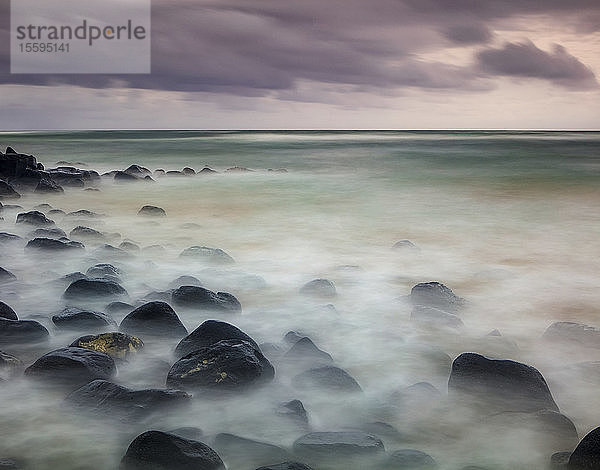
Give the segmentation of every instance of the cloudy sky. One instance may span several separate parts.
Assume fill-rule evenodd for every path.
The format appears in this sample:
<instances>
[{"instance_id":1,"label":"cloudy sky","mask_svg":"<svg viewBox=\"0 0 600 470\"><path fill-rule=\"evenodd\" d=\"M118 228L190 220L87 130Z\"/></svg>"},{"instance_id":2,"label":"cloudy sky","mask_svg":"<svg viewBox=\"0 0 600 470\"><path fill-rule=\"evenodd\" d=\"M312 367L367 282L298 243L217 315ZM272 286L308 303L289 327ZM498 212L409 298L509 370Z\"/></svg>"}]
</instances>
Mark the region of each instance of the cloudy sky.
<instances>
[{"instance_id":1,"label":"cloudy sky","mask_svg":"<svg viewBox=\"0 0 600 470\"><path fill-rule=\"evenodd\" d=\"M148 75L10 75L8 0L0 0L0 129L141 128L189 128L214 129L263 128L309 129L366 128L535 128L600 129L600 0L152 0L152 73Z\"/></svg>"}]
</instances>

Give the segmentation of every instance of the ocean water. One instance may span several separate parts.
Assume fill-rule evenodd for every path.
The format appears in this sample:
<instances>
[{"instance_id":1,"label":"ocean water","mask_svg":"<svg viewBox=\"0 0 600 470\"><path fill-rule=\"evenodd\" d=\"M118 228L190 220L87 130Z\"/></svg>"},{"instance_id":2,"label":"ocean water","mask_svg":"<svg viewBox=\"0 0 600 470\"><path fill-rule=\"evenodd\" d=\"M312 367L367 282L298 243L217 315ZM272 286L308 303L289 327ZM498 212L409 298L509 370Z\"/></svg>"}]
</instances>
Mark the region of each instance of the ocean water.
<instances>
[{"instance_id":1,"label":"ocean water","mask_svg":"<svg viewBox=\"0 0 600 470\"><path fill-rule=\"evenodd\" d=\"M195 398L189 410L159 414L141 422L120 422L116 417L101 419L74 413L62 404L65 391L49 389L18 377L0 385L0 457L18 457L35 469L115 469L132 438L145 430L197 426L208 436L228 432L287 447L308 430L273 414L278 403L299 397L309 412L311 430L359 428L370 422L386 422L398 429L397 435L383 437L387 451L411 447L431 454L445 470L475 464L494 469L545 468L552 451L573 450L549 445L545 438L508 423L495 427L466 410L455 408L445 397L451 361L465 350L531 364L542 372L562 413L573 420L580 438L600 424L600 349L541 341L544 330L554 321L576 321L600 327L600 132L395 132L89 131L0 133L0 145L33 154L49 168L62 161L103 172L138 164L151 169L214 168L219 174L188 177L156 177L156 183L115 184L106 178L95 186L100 192L66 188L64 196L25 195L15 203L28 210L43 202L68 212L84 208L104 215L83 224L113 235L113 245L129 239L142 247L161 244L163 252L147 250L128 260L116 260L97 254L95 243L86 243L86 254L72 257L31 255L23 251L23 244L0 251L0 265L16 274L20 281L0 288L0 299L12 306L21 317L39 320L52 331L49 344L34 348L3 345L1 350L19 356L27 366L43 353L67 345L82 334L56 331L49 318L66 305L61 295L66 286L53 280L100 262L114 262L124 271L123 282L133 304L152 290L164 290L180 275L195 275L208 287L233 293L244 306L241 316L220 316L177 310L189 332L209 317L234 323L260 342L282 343L284 334L292 329L308 336L358 381L365 392L357 397L345 397L317 390L297 391L290 382L296 368L274 359L277 380L262 389L219 400ZM458 331L419 325L410 320L411 307L403 298L417 282L441 281L468 302L460 315L466 327ZM132 388L162 387L176 341L149 342L136 361L120 366L116 381ZM216 268L177 256L192 244L222 248L236 260L234 267ZM437 387L443 396L420 407L406 407L396 392L423 380ZM297 293L301 285L318 277L334 281L338 296L327 300L308 298ZM5 210L0 230L25 236L31 231L14 224L18 210ZM151 222L135 215L145 203L163 207L169 216ZM50 216L67 233L82 221ZM396 241L410 239L420 250L391 249ZM224 172L232 166L248 167L253 172ZM485 336L497 328L501 337ZM321 308L332 302L336 311Z\"/></svg>"}]
</instances>

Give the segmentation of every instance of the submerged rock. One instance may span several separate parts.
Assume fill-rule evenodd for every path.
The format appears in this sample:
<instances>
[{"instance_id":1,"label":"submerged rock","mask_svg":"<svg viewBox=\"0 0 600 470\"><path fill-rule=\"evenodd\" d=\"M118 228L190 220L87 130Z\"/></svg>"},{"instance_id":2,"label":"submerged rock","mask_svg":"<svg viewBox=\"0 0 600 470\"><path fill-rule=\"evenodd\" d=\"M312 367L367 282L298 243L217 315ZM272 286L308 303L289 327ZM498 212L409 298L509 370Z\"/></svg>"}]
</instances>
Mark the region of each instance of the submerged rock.
<instances>
[{"instance_id":1,"label":"submerged rock","mask_svg":"<svg viewBox=\"0 0 600 470\"><path fill-rule=\"evenodd\" d=\"M555 322L547 328L543 335L543 339L548 341L569 343L594 348L600 348L600 329L580 323L572 322Z\"/></svg>"},{"instance_id":2,"label":"submerged rock","mask_svg":"<svg viewBox=\"0 0 600 470\"><path fill-rule=\"evenodd\" d=\"M231 264L235 263L234 259L224 251L222 249L206 247L207 246L193 246L184 250L180 255L180 257L185 258L187 257L195 259L199 259L205 262L215 264Z\"/></svg>"},{"instance_id":3,"label":"submerged rock","mask_svg":"<svg viewBox=\"0 0 600 470\"><path fill-rule=\"evenodd\" d=\"M126 169L122 171L127 174L139 177L144 177L151 174L151 172L149 169L136 164L132 164Z\"/></svg>"},{"instance_id":4,"label":"submerged rock","mask_svg":"<svg viewBox=\"0 0 600 470\"><path fill-rule=\"evenodd\" d=\"M303 423L308 423L308 415L306 410L303 404L300 400L295 399L290 401L283 403L277 408L276 412L279 416L283 416L297 420Z\"/></svg>"},{"instance_id":5,"label":"submerged rock","mask_svg":"<svg viewBox=\"0 0 600 470\"><path fill-rule=\"evenodd\" d=\"M0 302L0 318L2 318L10 320L18 320L18 317L15 311L7 304L1 301Z\"/></svg>"},{"instance_id":6,"label":"submerged rock","mask_svg":"<svg viewBox=\"0 0 600 470\"><path fill-rule=\"evenodd\" d=\"M446 312L440 309L432 307L420 305L417 305L413 307L411 314L411 320L429 326L433 326L447 328L460 329L464 327L464 324L460 318L452 313Z\"/></svg>"},{"instance_id":7,"label":"submerged rock","mask_svg":"<svg viewBox=\"0 0 600 470\"><path fill-rule=\"evenodd\" d=\"M64 297L69 299L76 298L89 299L96 300L108 297L123 296L128 296L127 291L117 283L112 281L101 279L82 279L72 282L64 293Z\"/></svg>"},{"instance_id":8,"label":"submerged rock","mask_svg":"<svg viewBox=\"0 0 600 470\"><path fill-rule=\"evenodd\" d=\"M58 193L56 194L64 193L64 189L58 184L54 181L50 179L41 179L35 188L34 192L39 193Z\"/></svg>"},{"instance_id":9,"label":"submerged rock","mask_svg":"<svg viewBox=\"0 0 600 470\"><path fill-rule=\"evenodd\" d=\"M74 341L70 346L73 347L78 347L100 352L107 354L115 359L127 359L135 354L143 348L144 344L140 338L130 335L118 332L110 332L96 335L89 335L83 336Z\"/></svg>"},{"instance_id":10,"label":"submerged rock","mask_svg":"<svg viewBox=\"0 0 600 470\"><path fill-rule=\"evenodd\" d=\"M5 181L1 180L0 181L0 199L17 199L21 197L21 195L16 191L12 185Z\"/></svg>"},{"instance_id":11,"label":"submerged rock","mask_svg":"<svg viewBox=\"0 0 600 470\"><path fill-rule=\"evenodd\" d=\"M121 462L120 470L225 470L225 465L217 453L207 445L200 442L184 438L171 434L159 431L147 431L135 438L129 446Z\"/></svg>"},{"instance_id":12,"label":"submerged rock","mask_svg":"<svg viewBox=\"0 0 600 470\"><path fill-rule=\"evenodd\" d=\"M78 239L85 240L91 240L102 241L106 239L104 234L94 229L88 227L82 226L77 226L70 232L69 237L76 240Z\"/></svg>"},{"instance_id":13,"label":"submerged rock","mask_svg":"<svg viewBox=\"0 0 600 470\"><path fill-rule=\"evenodd\" d=\"M214 292L199 286L182 286L172 292L172 300L175 305L203 310L209 310L234 313L241 313L241 305L237 299L231 294L224 292Z\"/></svg>"},{"instance_id":14,"label":"submerged rock","mask_svg":"<svg viewBox=\"0 0 600 470\"><path fill-rule=\"evenodd\" d=\"M412 449L402 449L393 452L385 462L385 468L391 470L418 470L416 469L431 470L437 468L437 462L429 455L420 451Z\"/></svg>"},{"instance_id":15,"label":"submerged rock","mask_svg":"<svg viewBox=\"0 0 600 470\"><path fill-rule=\"evenodd\" d=\"M1 267L0 268L0 283L16 280L16 276L11 272Z\"/></svg>"},{"instance_id":16,"label":"submerged rock","mask_svg":"<svg viewBox=\"0 0 600 470\"><path fill-rule=\"evenodd\" d=\"M16 357L10 354L5 353L0 350L0 383L3 379L5 380L13 376L22 366L22 361ZM2 468L0 465L0 469Z\"/></svg>"},{"instance_id":17,"label":"submerged rock","mask_svg":"<svg viewBox=\"0 0 600 470\"><path fill-rule=\"evenodd\" d=\"M35 238L52 238L54 239L67 238L66 233L61 229L56 227L54 228L39 228L29 233L29 236Z\"/></svg>"},{"instance_id":18,"label":"submerged rock","mask_svg":"<svg viewBox=\"0 0 600 470\"><path fill-rule=\"evenodd\" d=\"M53 220L47 218L42 212L36 211L28 211L30 212L21 213L17 215L16 223L18 224L20 223L32 225L37 226L50 226L55 224Z\"/></svg>"},{"instance_id":19,"label":"submerged rock","mask_svg":"<svg viewBox=\"0 0 600 470\"><path fill-rule=\"evenodd\" d=\"M463 353L454 360L448 384L449 394L482 403L489 407L503 411L522 411L529 412L541 410L559 411L542 373L530 366L510 360L491 359L475 353Z\"/></svg>"},{"instance_id":20,"label":"submerged rock","mask_svg":"<svg viewBox=\"0 0 600 470\"><path fill-rule=\"evenodd\" d=\"M600 426L587 434L579 443L571 455L568 462L568 469L573 470L596 469L600 468Z\"/></svg>"},{"instance_id":21,"label":"submerged rock","mask_svg":"<svg viewBox=\"0 0 600 470\"><path fill-rule=\"evenodd\" d=\"M180 341L175 350L176 356L180 358L200 349L210 346L223 340L240 340L245 341L251 344L257 349L259 348L256 342L248 335L233 325L225 322L214 320L206 320L191 333Z\"/></svg>"},{"instance_id":22,"label":"submerged rock","mask_svg":"<svg viewBox=\"0 0 600 470\"><path fill-rule=\"evenodd\" d=\"M183 275L172 281L169 285L169 288L176 289L182 286L195 286L202 287L202 282L195 277L187 275Z\"/></svg>"},{"instance_id":23,"label":"submerged rock","mask_svg":"<svg viewBox=\"0 0 600 470\"><path fill-rule=\"evenodd\" d=\"M224 340L204 348L197 350L178 360L170 369L167 379L167 386L185 388L236 389L269 381L274 378L274 368L254 344L241 340Z\"/></svg>"},{"instance_id":24,"label":"submerged rock","mask_svg":"<svg viewBox=\"0 0 600 470\"><path fill-rule=\"evenodd\" d=\"M457 296L447 287L445 285L438 282L427 282L415 285L411 290L410 299L414 305L420 305L437 308L450 312L453 312L460 308L464 303L464 299Z\"/></svg>"},{"instance_id":25,"label":"submerged rock","mask_svg":"<svg viewBox=\"0 0 600 470\"><path fill-rule=\"evenodd\" d=\"M404 239L406 240L401 240L397 242L393 245L393 249L407 249L415 251L420 251L419 247L409 240Z\"/></svg>"},{"instance_id":26,"label":"submerged rock","mask_svg":"<svg viewBox=\"0 0 600 470\"><path fill-rule=\"evenodd\" d=\"M300 290L301 294L327 298L336 296L337 294L335 286L332 281L325 279L314 279L303 286Z\"/></svg>"},{"instance_id":27,"label":"submerged rock","mask_svg":"<svg viewBox=\"0 0 600 470\"><path fill-rule=\"evenodd\" d=\"M0 244L8 243L18 241L22 239L20 236L13 234L5 232L0 232Z\"/></svg>"},{"instance_id":28,"label":"submerged rock","mask_svg":"<svg viewBox=\"0 0 600 470\"><path fill-rule=\"evenodd\" d=\"M115 182L132 182L139 181L142 179L133 175L126 173L122 171L118 171L114 172L113 178Z\"/></svg>"},{"instance_id":29,"label":"submerged rock","mask_svg":"<svg viewBox=\"0 0 600 470\"><path fill-rule=\"evenodd\" d=\"M82 385L96 379L108 379L116 373L116 369L114 361L109 355L99 352L77 347L67 347L52 351L41 357L25 370L25 375L32 377L54 382L62 383L77 384Z\"/></svg>"},{"instance_id":30,"label":"submerged rock","mask_svg":"<svg viewBox=\"0 0 600 470\"><path fill-rule=\"evenodd\" d=\"M274 464L261 467L255 470L313 470L312 468L305 464L297 462L292 461L288 461L282 463Z\"/></svg>"},{"instance_id":31,"label":"submerged rock","mask_svg":"<svg viewBox=\"0 0 600 470\"><path fill-rule=\"evenodd\" d=\"M215 436L213 444L215 449L231 468L241 468L246 467L250 464L257 465L262 465L287 459L289 455L284 449L275 445L246 438L227 433L220 433Z\"/></svg>"},{"instance_id":32,"label":"submerged rock","mask_svg":"<svg viewBox=\"0 0 600 470\"><path fill-rule=\"evenodd\" d=\"M4 318L0 318L0 343L7 344L7 343L22 344L39 342L48 340L49 335L48 330L42 325L36 321L30 320L12 320Z\"/></svg>"},{"instance_id":33,"label":"submerged rock","mask_svg":"<svg viewBox=\"0 0 600 470\"><path fill-rule=\"evenodd\" d=\"M149 205L145 205L138 211L138 215L141 216L160 217L164 217L167 215L164 209L161 208L156 206Z\"/></svg>"},{"instance_id":34,"label":"submerged rock","mask_svg":"<svg viewBox=\"0 0 600 470\"><path fill-rule=\"evenodd\" d=\"M104 313L72 307L67 307L59 314L53 316L52 321L58 328L63 329L75 330L94 329L102 329L113 325L116 326L116 323L111 316Z\"/></svg>"},{"instance_id":35,"label":"submerged rock","mask_svg":"<svg viewBox=\"0 0 600 470\"><path fill-rule=\"evenodd\" d=\"M90 267L86 271L86 275L92 278L114 280L112 281L118 282L122 273L120 269L111 264L107 263L101 263Z\"/></svg>"},{"instance_id":36,"label":"submerged rock","mask_svg":"<svg viewBox=\"0 0 600 470\"><path fill-rule=\"evenodd\" d=\"M316 388L325 389L338 392L361 392L362 389L356 380L344 370L334 366L326 366L324 367L314 368L301 373L295 376L292 381L293 385L299 388Z\"/></svg>"},{"instance_id":37,"label":"submerged rock","mask_svg":"<svg viewBox=\"0 0 600 470\"><path fill-rule=\"evenodd\" d=\"M297 361L329 363L333 362L333 358L327 353L318 348L309 337L303 337L295 342L288 352L283 356L287 359Z\"/></svg>"},{"instance_id":38,"label":"submerged rock","mask_svg":"<svg viewBox=\"0 0 600 470\"><path fill-rule=\"evenodd\" d=\"M62 240L53 239L49 238L36 238L29 241L25 248L30 250L45 251L68 251L83 250L85 245L75 241L70 241L66 239Z\"/></svg>"},{"instance_id":39,"label":"submerged rock","mask_svg":"<svg viewBox=\"0 0 600 470\"><path fill-rule=\"evenodd\" d=\"M122 321L119 328L123 332L140 336L151 335L179 338L187 334L187 330L173 309L167 303L159 301L154 301L145 304L137 308L128 314Z\"/></svg>"},{"instance_id":40,"label":"submerged rock","mask_svg":"<svg viewBox=\"0 0 600 470\"><path fill-rule=\"evenodd\" d=\"M385 450L383 443L380 439L370 434L358 431L351 431L347 432L313 432L305 435L296 440L293 445L294 450L297 454L310 460L326 460L351 459L364 457L377 456L383 454Z\"/></svg>"}]
</instances>

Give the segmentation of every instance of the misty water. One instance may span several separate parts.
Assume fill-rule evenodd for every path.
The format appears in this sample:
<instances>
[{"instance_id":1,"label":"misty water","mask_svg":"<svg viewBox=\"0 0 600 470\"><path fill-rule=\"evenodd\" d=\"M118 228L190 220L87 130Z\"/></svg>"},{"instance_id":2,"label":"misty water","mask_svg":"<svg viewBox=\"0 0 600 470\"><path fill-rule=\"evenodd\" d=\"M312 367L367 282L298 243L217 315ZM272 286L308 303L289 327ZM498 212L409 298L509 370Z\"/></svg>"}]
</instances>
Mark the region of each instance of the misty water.
<instances>
[{"instance_id":1,"label":"misty water","mask_svg":"<svg viewBox=\"0 0 600 470\"><path fill-rule=\"evenodd\" d=\"M465 350L533 365L543 374L561 412L572 420L580 438L600 424L600 349L573 343L567 345L541 340L544 331L554 321L574 321L600 327L600 133L532 132L239 132L141 131L119 132L1 133L0 144L34 155L48 168L63 160L101 173L138 164L151 169L213 168L220 173L185 177L155 176L156 183L117 184L107 178L94 185L100 192L67 187L63 195L24 194L20 200L2 202L24 208L5 208L0 230L22 236L23 240L0 248L0 265L17 275L18 281L0 286L0 299L13 307L21 319L36 319L51 331L49 343L1 345L1 350L19 357L26 367L44 353L67 345L88 331L57 331L50 318L65 306L63 276L106 261L120 268L130 304L136 305L152 291L165 291L181 275L196 276L206 288L233 293L242 304L242 314L216 314L175 308L189 332L209 318L232 322L260 343L277 343L283 353L291 346L282 339L291 329L307 336L358 381L364 393L345 395L318 389L296 390L291 377L310 366L269 356L276 370L276 380L258 388L215 398L196 393L189 408L167 410L139 421L77 413L62 403L67 391L17 375L0 384L0 456L21 459L32 469L115 469L133 437L149 429L168 430L188 425L202 428L204 442L224 432L272 443L290 450L295 439L308 432L368 428L368 423L385 422L397 429L380 434L387 451L409 448L428 452L444 470L476 464L490 469L546 468L552 452L571 451L578 442L556 444L508 419L493 422L446 399L451 361ZM33 228L14 223L17 214L44 202L67 213L85 208L103 216L84 220L46 212L67 235L78 224L105 232L114 247L128 239L143 249L127 259L95 251L103 242L85 242L86 252L73 255L33 253L23 250ZM416 283L439 280L467 301L459 315L465 327L456 329L416 323L410 319L412 306L404 298ZM148 338L135 359L119 365L114 381L131 388L163 387L177 340ZM178 255L193 244L221 248L236 260L233 266L215 266ZM334 282L338 295L329 299L307 297L298 292L305 283L320 277ZM274 413L280 403L300 398L309 414L307 426ZM402 389L419 382L430 382L442 396L413 401L402 399ZM166 218L148 219L136 215L145 204L164 207ZM365 463L331 462L314 468L371 468ZM396 241L408 239L420 249L392 248ZM102 311L108 302L76 304ZM225 461L230 470L252 470L260 465L234 466ZM224 172L234 166L251 168L253 172ZM118 324L126 313L113 315ZM487 336L495 328L502 336Z\"/></svg>"}]
</instances>

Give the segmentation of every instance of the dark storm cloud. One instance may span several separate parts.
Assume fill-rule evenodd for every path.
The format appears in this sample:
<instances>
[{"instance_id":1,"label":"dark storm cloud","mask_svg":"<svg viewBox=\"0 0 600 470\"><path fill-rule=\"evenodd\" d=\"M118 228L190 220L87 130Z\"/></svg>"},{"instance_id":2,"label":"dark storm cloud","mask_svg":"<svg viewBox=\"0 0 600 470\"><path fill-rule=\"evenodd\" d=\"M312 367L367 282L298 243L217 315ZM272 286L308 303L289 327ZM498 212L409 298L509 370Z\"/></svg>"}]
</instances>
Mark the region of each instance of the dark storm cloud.
<instances>
[{"instance_id":1,"label":"dark storm cloud","mask_svg":"<svg viewBox=\"0 0 600 470\"><path fill-rule=\"evenodd\" d=\"M586 89L598 86L594 73L578 59L567 52L565 48L555 44L553 52L547 52L538 48L531 41L519 43L507 43L499 49L487 49L478 53L478 61L483 71L496 75L536 78L547 80L569 88Z\"/></svg>"},{"instance_id":2,"label":"dark storm cloud","mask_svg":"<svg viewBox=\"0 0 600 470\"><path fill-rule=\"evenodd\" d=\"M312 0L206 0L182 1L154 0L152 20L152 75L57 75L53 76L0 74L0 83L10 83L46 85L65 83L92 88L110 87L119 84L137 88L182 91L201 91L250 96L260 96L294 89L300 81L339 84L374 90L407 87L462 90L485 89L491 86L478 68L421 60L419 54L442 49L450 44L463 45L484 44L492 38L492 24L496 19L520 15L560 12L580 19L600 10L597 0L546 1L532 0ZM585 68L578 60L564 51L548 56L556 67L574 68L572 59ZM504 67L496 69L485 61L487 51L478 59L488 74L506 74ZM0 65L7 71L7 46L0 54ZM567 78L560 83L576 83L575 79ZM531 74L523 76L562 80Z\"/></svg>"}]
</instances>

